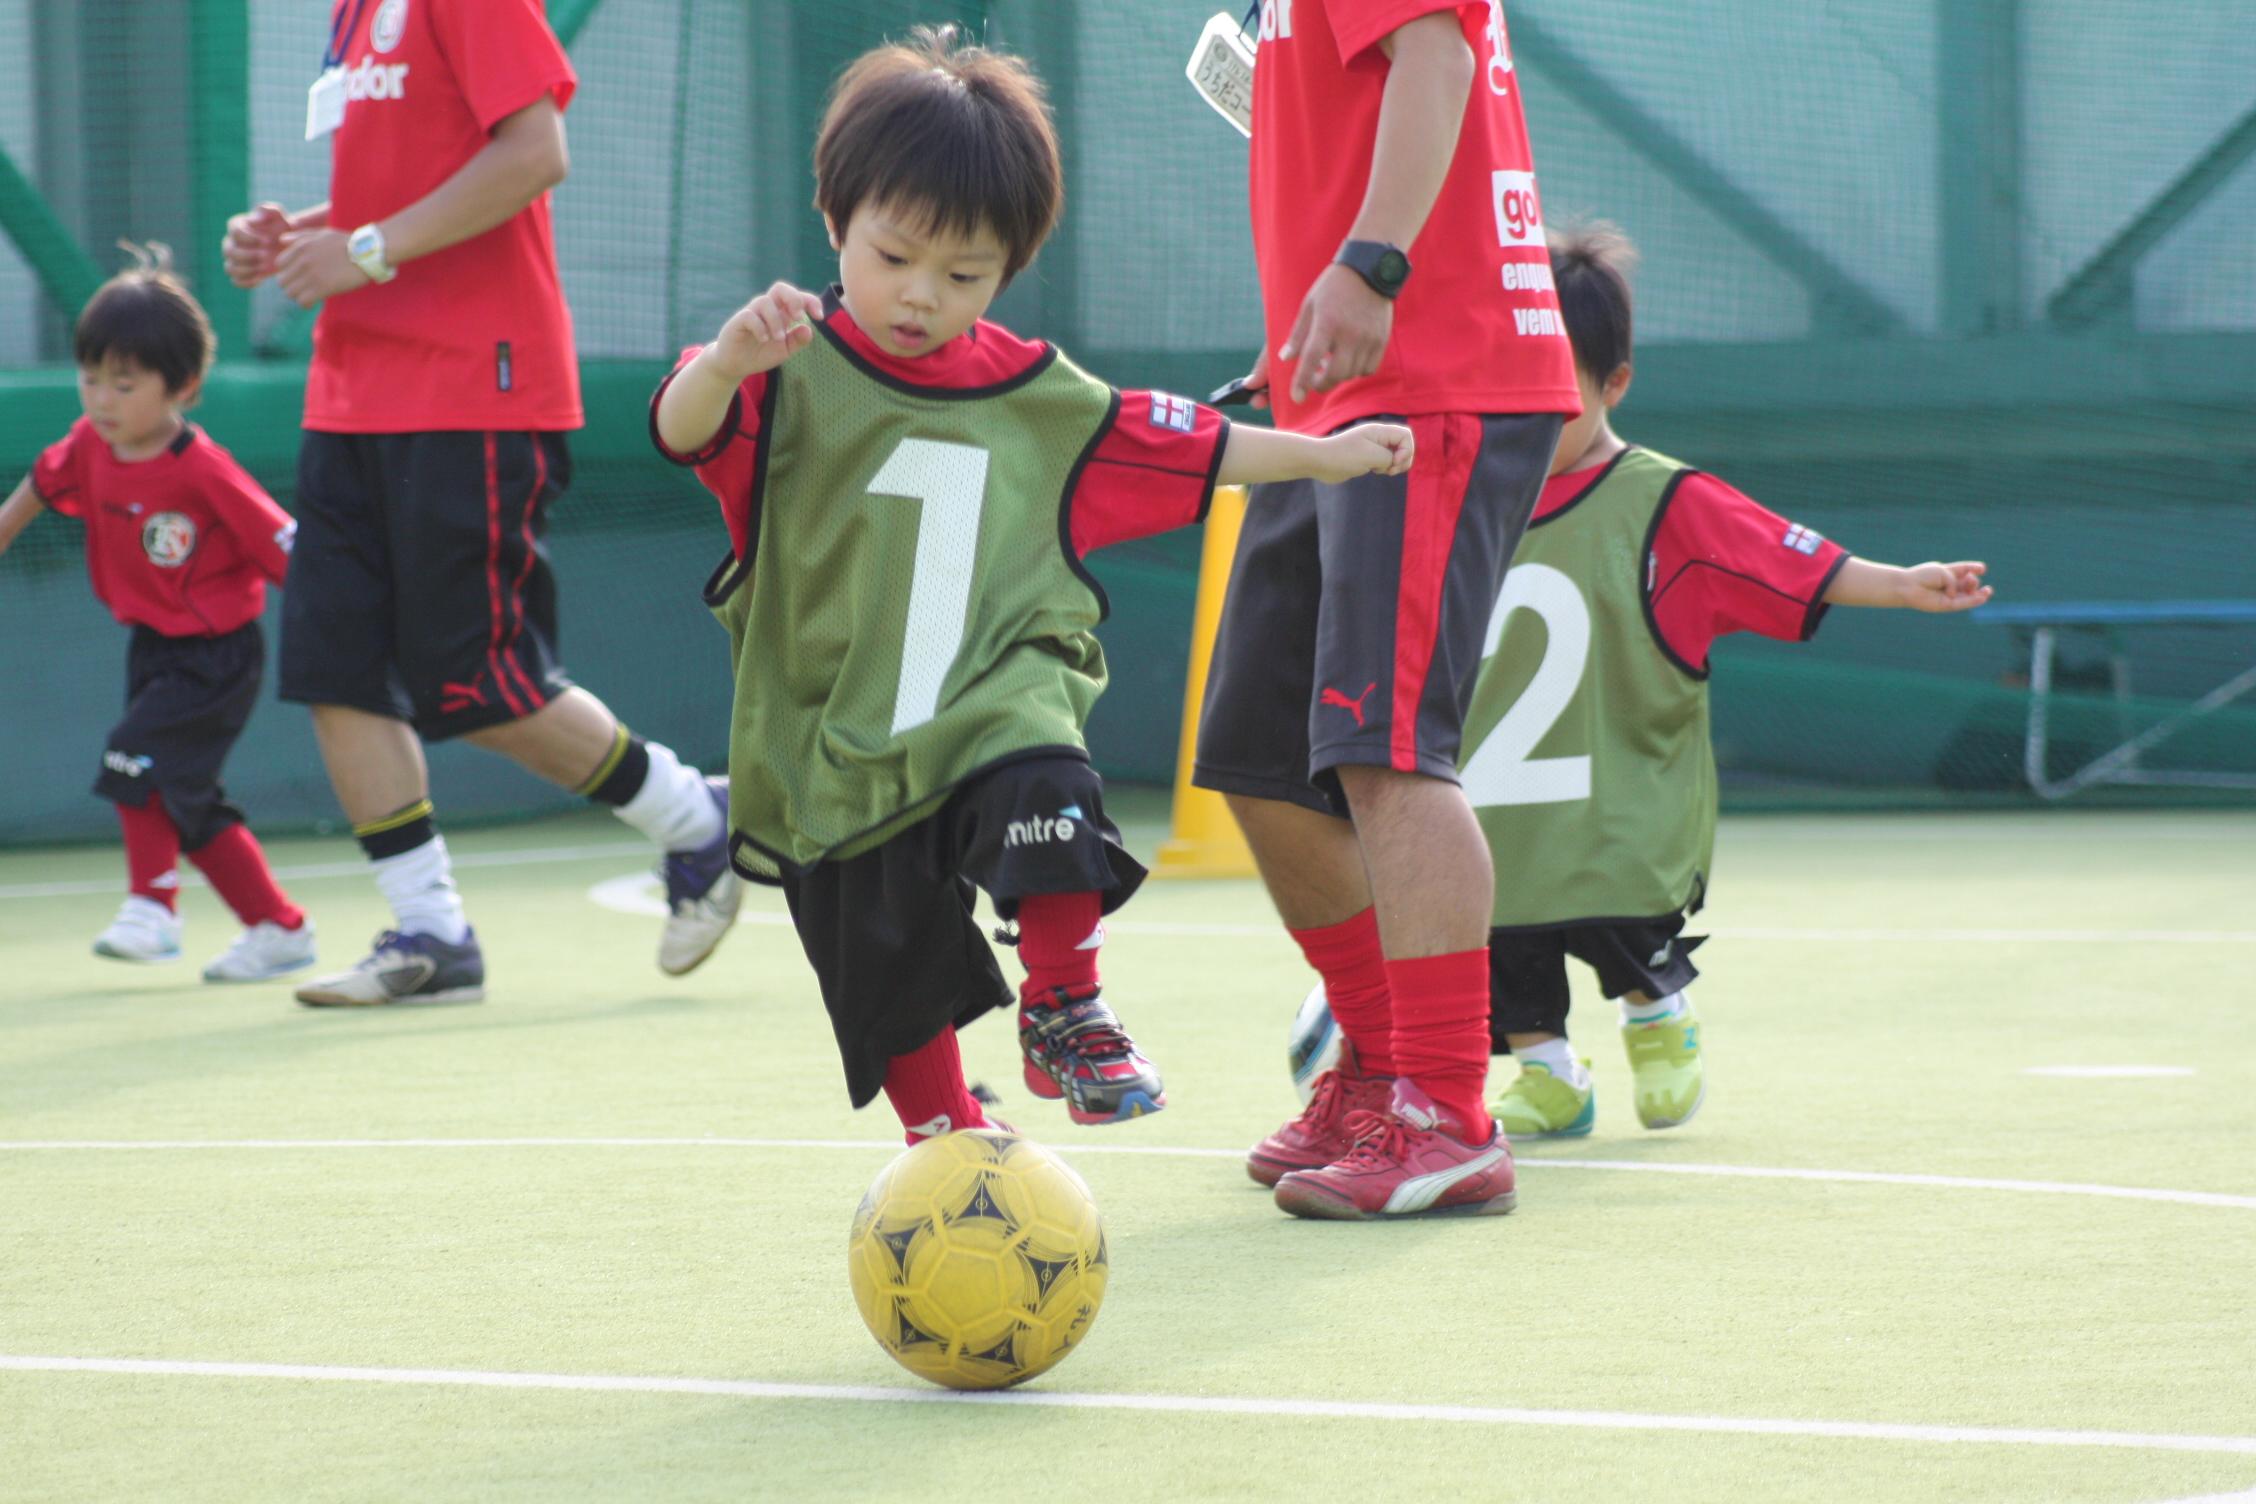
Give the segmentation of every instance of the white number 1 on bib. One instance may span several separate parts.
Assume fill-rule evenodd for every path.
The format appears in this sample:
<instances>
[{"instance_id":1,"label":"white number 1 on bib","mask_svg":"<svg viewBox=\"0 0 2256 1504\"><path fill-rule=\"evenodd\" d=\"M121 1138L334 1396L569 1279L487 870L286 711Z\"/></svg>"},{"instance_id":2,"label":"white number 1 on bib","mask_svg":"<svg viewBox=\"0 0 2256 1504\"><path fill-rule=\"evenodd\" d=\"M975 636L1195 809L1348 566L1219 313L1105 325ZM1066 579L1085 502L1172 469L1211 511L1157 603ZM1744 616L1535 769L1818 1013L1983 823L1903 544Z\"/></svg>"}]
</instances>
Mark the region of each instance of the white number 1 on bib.
<instances>
[{"instance_id":1,"label":"white number 1 on bib","mask_svg":"<svg viewBox=\"0 0 2256 1504\"><path fill-rule=\"evenodd\" d=\"M918 438L904 438L867 487L871 495L916 500L921 506L901 665L890 734L896 737L931 720L936 713L945 679L962 645L973 582L989 452L979 447Z\"/></svg>"}]
</instances>

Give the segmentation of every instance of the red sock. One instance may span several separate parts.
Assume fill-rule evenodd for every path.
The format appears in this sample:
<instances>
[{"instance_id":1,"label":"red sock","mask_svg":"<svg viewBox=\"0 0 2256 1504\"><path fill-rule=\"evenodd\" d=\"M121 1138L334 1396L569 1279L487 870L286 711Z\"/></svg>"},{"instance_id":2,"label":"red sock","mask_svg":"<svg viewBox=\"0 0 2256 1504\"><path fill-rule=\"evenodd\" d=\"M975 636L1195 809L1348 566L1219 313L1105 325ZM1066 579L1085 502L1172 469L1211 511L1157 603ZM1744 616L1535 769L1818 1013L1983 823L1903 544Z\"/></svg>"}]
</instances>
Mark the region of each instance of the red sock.
<instances>
[{"instance_id":1,"label":"red sock","mask_svg":"<svg viewBox=\"0 0 2256 1504\"><path fill-rule=\"evenodd\" d=\"M986 1125L983 1109L966 1087L955 1030L949 1027L913 1052L891 1057L882 1090L904 1126L910 1145L955 1129Z\"/></svg>"},{"instance_id":2,"label":"red sock","mask_svg":"<svg viewBox=\"0 0 2256 1504\"><path fill-rule=\"evenodd\" d=\"M188 855L245 927L270 920L286 930L296 930L304 921L303 910L293 904L274 879L258 841L246 825L234 824Z\"/></svg>"},{"instance_id":3,"label":"red sock","mask_svg":"<svg viewBox=\"0 0 2256 1504\"><path fill-rule=\"evenodd\" d=\"M179 833L159 800L152 798L145 806L117 805L125 843L131 893L162 905L169 911L175 911L179 881L177 869L180 843Z\"/></svg>"},{"instance_id":4,"label":"red sock","mask_svg":"<svg viewBox=\"0 0 2256 1504\"><path fill-rule=\"evenodd\" d=\"M1358 1069L1365 1075L1390 1076L1398 1073L1392 1035L1393 1019L1389 978L1374 908L1367 908L1351 918L1331 926L1290 931L1310 965L1321 975L1334 1020L1353 1049Z\"/></svg>"},{"instance_id":5,"label":"red sock","mask_svg":"<svg viewBox=\"0 0 2256 1504\"><path fill-rule=\"evenodd\" d=\"M1412 1081L1461 1125L1468 1142L1484 1143L1493 1129L1482 1099L1491 1046L1489 1030L1490 986L1488 950L1483 948L1439 956L1386 962L1385 969L1394 1002L1393 1051L1398 1072Z\"/></svg>"},{"instance_id":6,"label":"red sock","mask_svg":"<svg viewBox=\"0 0 2256 1504\"><path fill-rule=\"evenodd\" d=\"M1019 957L1029 973L1021 989L1021 1009L1055 1006L1055 988L1086 990L1098 986L1098 956L1101 940L1102 899L1095 891L1082 893L1033 895L1020 900L1017 916Z\"/></svg>"}]
</instances>

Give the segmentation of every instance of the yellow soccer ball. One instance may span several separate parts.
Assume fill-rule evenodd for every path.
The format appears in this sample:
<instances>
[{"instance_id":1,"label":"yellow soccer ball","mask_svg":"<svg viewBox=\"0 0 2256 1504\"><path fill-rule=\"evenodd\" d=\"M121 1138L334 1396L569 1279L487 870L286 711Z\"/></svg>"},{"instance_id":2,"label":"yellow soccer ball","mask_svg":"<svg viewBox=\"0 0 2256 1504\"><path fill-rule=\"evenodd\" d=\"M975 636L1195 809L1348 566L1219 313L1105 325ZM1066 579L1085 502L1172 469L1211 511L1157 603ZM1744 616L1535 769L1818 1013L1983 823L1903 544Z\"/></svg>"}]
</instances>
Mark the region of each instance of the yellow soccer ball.
<instances>
[{"instance_id":1,"label":"yellow soccer ball","mask_svg":"<svg viewBox=\"0 0 2256 1504\"><path fill-rule=\"evenodd\" d=\"M1052 1368L1087 1334L1106 1292L1110 1266L1101 1218L1083 1180L1050 1151L1010 1132L985 1129L945 1134L913 1146L882 1170L853 1217L848 1252L851 1288L865 1323L887 1353L919 1377L956 1389L996 1389L1020 1383Z\"/></svg>"}]
</instances>

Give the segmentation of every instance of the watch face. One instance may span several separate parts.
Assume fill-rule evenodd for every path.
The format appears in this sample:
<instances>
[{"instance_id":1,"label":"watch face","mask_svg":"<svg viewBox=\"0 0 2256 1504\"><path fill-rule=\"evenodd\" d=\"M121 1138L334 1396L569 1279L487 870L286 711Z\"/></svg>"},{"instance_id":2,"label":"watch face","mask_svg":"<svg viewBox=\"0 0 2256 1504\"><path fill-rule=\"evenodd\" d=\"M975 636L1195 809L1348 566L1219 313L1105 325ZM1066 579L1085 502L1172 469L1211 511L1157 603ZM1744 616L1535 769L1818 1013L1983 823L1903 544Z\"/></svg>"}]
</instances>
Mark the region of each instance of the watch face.
<instances>
[{"instance_id":1,"label":"watch face","mask_svg":"<svg viewBox=\"0 0 2256 1504\"><path fill-rule=\"evenodd\" d=\"M1377 279L1387 285L1398 287L1405 283L1411 269L1405 253L1395 249L1387 249L1377 260L1374 270Z\"/></svg>"}]
</instances>

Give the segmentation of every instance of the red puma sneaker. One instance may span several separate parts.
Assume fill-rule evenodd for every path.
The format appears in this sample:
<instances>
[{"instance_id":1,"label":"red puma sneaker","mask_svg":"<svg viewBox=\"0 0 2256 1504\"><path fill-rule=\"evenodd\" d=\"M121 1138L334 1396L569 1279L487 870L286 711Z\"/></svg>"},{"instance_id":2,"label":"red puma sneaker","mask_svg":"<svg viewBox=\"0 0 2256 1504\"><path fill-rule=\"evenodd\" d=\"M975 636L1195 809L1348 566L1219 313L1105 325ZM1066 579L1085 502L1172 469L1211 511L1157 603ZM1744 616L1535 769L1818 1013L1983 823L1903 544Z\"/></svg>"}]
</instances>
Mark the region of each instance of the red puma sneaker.
<instances>
[{"instance_id":1,"label":"red puma sneaker","mask_svg":"<svg viewBox=\"0 0 2256 1504\"><path fill-rule=\"evenodd\" d=\"M1385 1113L1390 1105L1395 1078L1360 1074L1350 1045L1342 1039L1338 1066L1318 1077L1304 1112L1254 1147L1247 1156L1247 1170L1252 1179L1265 1186L1275 1186L1281 1177L1294 1171L1319 1169L1338 1160L1353 1147L1354 1137L1346 1128L1349 1117L1365 1113Z\"/></svg>"},{"instance_id":2,"label":"red puma sneaker","mask_svg":"<svg viewBox=\"0 0 2256 1504\"><path fill-rule=\"evenodd\" d=\"M1514 1161L1501 1127L1493 1127L1485 1144L1467 1144L1459 1135L1459 1125L1406 1078L1394 1081L1391 1112L1356 1112L1346 1126L1357 1135L1353 1148L1328 1167L1290 1172L1275 1183L1277 1205L1292 1215L1310 1219L1363 1220L1429 1215L1509 1214L1516 1204Z\"/></svg>"}]
</instances>

